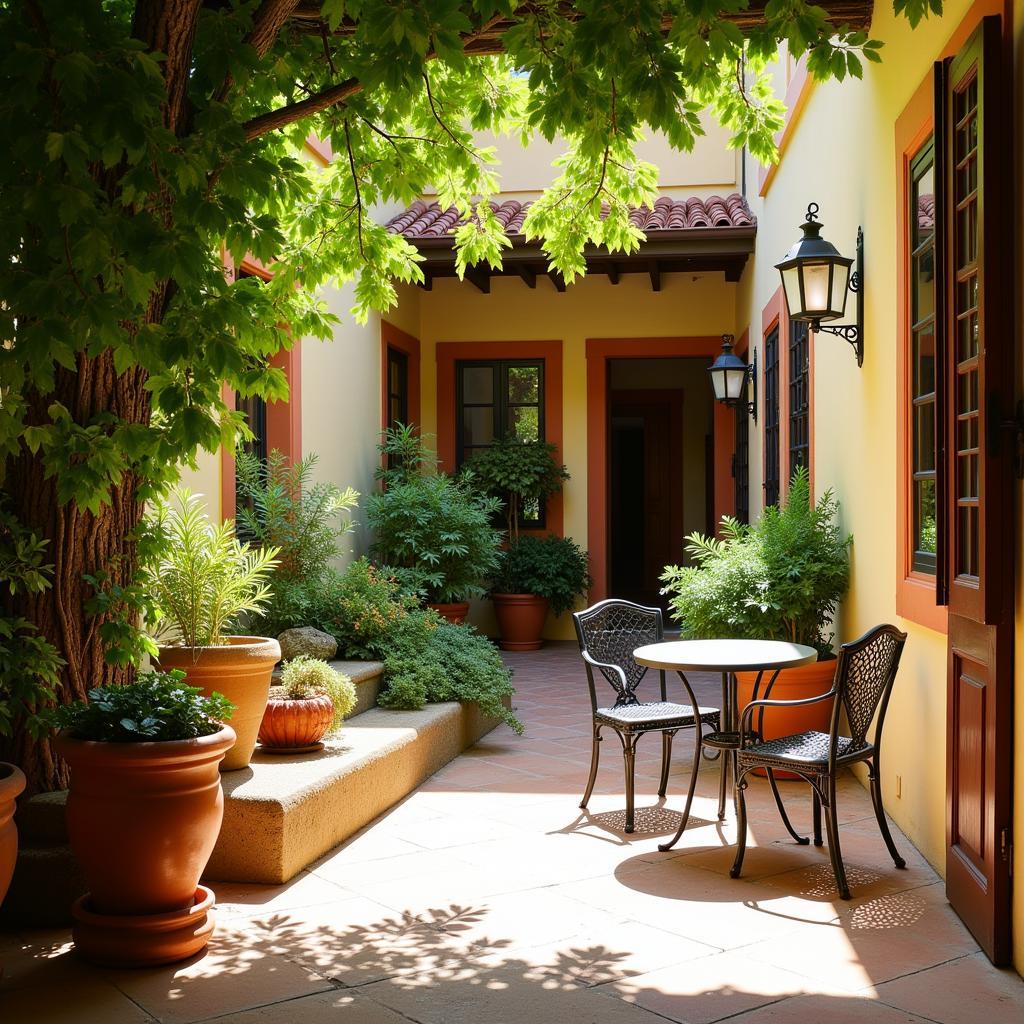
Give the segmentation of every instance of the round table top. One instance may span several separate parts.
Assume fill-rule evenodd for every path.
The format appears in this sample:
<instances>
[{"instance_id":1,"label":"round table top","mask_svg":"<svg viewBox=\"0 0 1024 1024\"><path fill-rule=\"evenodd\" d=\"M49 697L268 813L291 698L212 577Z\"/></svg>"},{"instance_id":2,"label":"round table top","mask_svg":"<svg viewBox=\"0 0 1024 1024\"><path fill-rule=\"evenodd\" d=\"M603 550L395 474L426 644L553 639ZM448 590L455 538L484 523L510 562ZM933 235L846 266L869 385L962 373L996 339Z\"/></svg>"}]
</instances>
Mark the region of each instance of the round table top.
<instances>
[{"instance_id":1,"label":"round table top","mask_svg":"<svg viewBox=\"0 0 1024 1024\"><path fill-rule=\"evenodd\" d=\"M818 653L813 647L787 642L750 639L714 639L669 641L642 646L632 653L639 664L656 669L730 672L753 671L801 666L817 661Z\"/></svg>"}]
</instances>

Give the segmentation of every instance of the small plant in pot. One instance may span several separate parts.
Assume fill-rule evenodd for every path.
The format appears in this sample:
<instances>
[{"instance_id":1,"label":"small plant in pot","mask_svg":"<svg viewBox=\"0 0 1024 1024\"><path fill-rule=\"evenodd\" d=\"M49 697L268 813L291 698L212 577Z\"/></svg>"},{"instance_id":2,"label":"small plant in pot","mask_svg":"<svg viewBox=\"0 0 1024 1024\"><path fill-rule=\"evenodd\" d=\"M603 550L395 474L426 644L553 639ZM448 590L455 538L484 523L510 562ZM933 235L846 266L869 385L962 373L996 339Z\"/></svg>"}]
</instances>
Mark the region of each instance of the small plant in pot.
<instances>
[{"instance_id":1,"label":"small plant in pot","mask_svg":"<svg viewBox=\"0 0 1024 1024\"><path fill-rule=\"evenodd\" d=\"M73 906L75 944L82 955L96 963L114 966L140 966L176 962L205 949L213 930L213 892L198 883L218 837L223 815L223 795L219 774L219 763L235 741L235 732L226 723L234 708L222 694L205 695L197 688L184 685L182 672L142 674L133 683L92 689L87 700L59 707L51 713L52 724L61 730L54 745L71 767L71 785L67 803L67 826L72 849L83 870L90 891Z\"/></svg>"},{"instance_id":2,"label":"small plant in pot","mask_svg":"<svg viewBox=\"0 0 1024 1024\"><path fill-rule=\"evenodd\" d=\"M279 685L272 687L259 732L260 748L268 753L293 754L313 752L323 749L323 736L337 732L356 704L356 691L351 679L346 675L333 669L327 662L303 655L284 664Z\"/></svg>"},{"instance_id":3,"label":"small plant in pot","mask_svg":"<svg viewBox=\"0 0 1024 1024\"><path fill-rule=\"evenodd\" d=\"M468 600L486 592L483 583L496 569L502 537L492 523L502 508L499 499L482 494L470 474L457 480L445 474L433 472L437 459L411 426L399 425L386 431L379 447L383 465L378 474L384 489L370 497L366 504L367 522L374 532L373 556L390 567L404 587L419 594L425 602L454 624L463 621L469 610Z\"/></svg>"},{"instance_id":4,"label":"small plant in pot","mask_svg":"<svg viewBox=\"0 0 1024 1024\"><path fill-rule=\"evenodd\" d=\"M781 671L770 696L776 699L800 699L828 692L835 670L830 627L836 609L849 585L849 550L853 537L843 534L838 527L839 503L830 489L812 504L807 470L800 467L792 477L788 496L781 506L766 507L756 524L748 527L727 516L722 520L720 541L696 533L686 539L693 566L668 566L662 577L674 617L685 637L774 639L809 645L819 650L819 663ZM810 729L827 731L830 708L827 703L792 709L769 709L764 716L764 735L768 739ZM740 708L752 699L756 673L738 674Z\"/></svg>"},{"instance_id":5,"label":"small plant in pot","mask_svg":"<svg viewBox=\"0 0 1024 1024\"><path fill-rule=\"evenodd\" d=\"M505 552L492 586L492 596L501 634L500 646L505 650L518 651L536 650L542 645L541 634L549 609L558 615L571 610L591 585L587 553L570 539L550 535L543 537L528 535L514 540Z\"/></svg>"},{"instance_id":6,"label":"small plant in pot","mask_svg":"<svg viewBox=\"0 0 1024 1024\"><path fill-rule=\"evenodd\" d=\"M208 694L223 692L236 708L232 722L237 740L222 762L222 770L237 770L249 765L267 700L274 666L281 658L277 639L228 634L241 615L258 613L266 606L271 594L267 581L275 565L276 548L253 549L235 539L233 523L212 524L203 511L198 497L184 490L155 503L149 520L150 548L158 553L145 566L146 584L157 612L153 630L159 642L158 659L160 668L182 670L188 683Z\"/></svg>"}]
</instances>

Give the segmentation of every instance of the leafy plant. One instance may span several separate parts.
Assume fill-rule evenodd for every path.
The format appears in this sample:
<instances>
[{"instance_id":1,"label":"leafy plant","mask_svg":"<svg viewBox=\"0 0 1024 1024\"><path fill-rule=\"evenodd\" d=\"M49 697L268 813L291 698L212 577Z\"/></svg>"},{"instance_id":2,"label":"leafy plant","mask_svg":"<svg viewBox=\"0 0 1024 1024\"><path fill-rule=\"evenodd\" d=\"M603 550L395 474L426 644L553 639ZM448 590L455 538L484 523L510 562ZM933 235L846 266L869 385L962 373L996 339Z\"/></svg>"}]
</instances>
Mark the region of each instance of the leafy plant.
<instances>
[{"instance_id":1,"label":"leafy plant","mask_svg":"<svg viewBox=\"0 0 1024 1024\"><path fill-rule=\"evenodd\" d=\"M450 624L432 612L417 611L406 616L390 638L384 664L386 687L377 699L381 706L398 709L419 709L429 702L456 701L476 701L484 714L501 719L518 734L523 733L523 725L507 705L514 693L509 670L492 644L469 626Z\"/></svg>"},{"instance_id":2,"label":"leafy plant","mask_svg":"<svg viewBox=\"0 0 1024 1024\"><path fill-rule=\"evenodd\" d=\"M334 669L325 661L302 655L284 664L281 675L281 685L286 697L292 700L303 700L315 694L323 694L330 697L334 710L334 719L330 730L333 734L340 729L343 721L355 707L357 699L355 687L350 677Z\"/></svg>"},{"instance_id":3,"label":"leafy plant","mask_svg":"<svg viewBox=\"0 0 1024 1024\"><path fill-rule=\"evenodd\" d=\"M240 450L236 454L236 470L239 492L253 507L241 506L236 514L240 531L254 546L279 552L271 580L272 595L264 610L252 616L251 627L262 635L275 636L288 628L310 624L308 618L333 572L330 562L342 553L340 541L352 532L354 524L347 515L357 503L359 495L352 487L343 490L328 482L311 483L318 456L312 452L294 464L277 450L271 452L265 464L253 455Z\"/></svg>"},{"instance_id":4,"label":"leafy plant","mask_svg":"<svg viewBox=\"0 0 1024 1024\"><path fill-rule=\"evenodd\" d=\"M405 586L436 602L460 601L485 593L482 582L496 568L502 535L491 525L502 504L475 491L471 476L456 480L444 473L424 474L421 470L433 455L418 442L399 466L386 472L386 488L370 497L366 507L368 523L376 535L371 552L392 568ZM404 438L405 428L387 431L379 449L386 459L395 437Z\"/></svg>"},{"instance_id":5,"label":"leafy plant","mask_svg":"<svg viewBox=\"0 0 1024 1024\"><path fill-rule=\"evenodd\" d=\"M526 593L546 598L556 615L571 610L579 597L586 593L592 582L589 572L588 554L569 538L553 536L538 537L527 535L510 544L504 555L498 572L492 584L492 593Z\"/></svg>"},{"instance_id":6,"label":"leafy plant","mask_svg":"<svg viewBox=\"0 0 1024 1024\"><path fill-rule=\"evenodd\" d=\"M481 488L505 502L508 536L513 539L518 538L520 519L525 508L532 502L538 503L561 490L562 483L570 478L565 466L558 462L556 446L550 443L533 441L527 442L507 438L495 442L475 454L466 465L464 472L471 473Z\"/></svg>"},{"instance_id":7,"label":"leafy plant","mask_svg":"<svg viewBox=\"0 0 1024 1024\"><path fill-rule=\"evenodd\" d=\"M255 549L237 541L231 521L213 524L204 512L199 497L183 489L174 492L170 500L159 499L153 503L150 522L153 534L160 539L159 554L146 567L147 581L156 609L153 625L155 634L190 648L222 645L231 626L241 614L259 614L269 603L271 592L267 582L276 563L277 550L273 548Z\"/></svg>"},{"instance_id":8,"label":"leafy plant","mask_svg":"<svg viewBox=\"0 0 1024 1024\"><path fill-rule=\"evenodd\" d=\"M853 538L842 534L838 525L839 505L831 488L812 504L807 469L799 468L793 475L788 495L781 507L768 506L755 525L748 527L727 516L722 520L720 541L697 533L687 537L687 550L696 562L695 566L667 566L662 577L673 613L685 636L707 638L759 638L791 641L815 647L823 654L831 650L832 634L826 630L849 583L849 548Z\"/></svg>"},{"instance_id":9,"label":"leafy plant","mask_svg":"<svg viewBox=\"0 0 1024 1024\"><path fill-rule=\"evenodd\" d=\"M174 671L163 673L144 673L131 683L97 687L89 691L87 701L79 701L56 708L48 715L52 727L68 730L76 739L114 743L185 740L218 733L230 718L235 706L218 692L206 697L199 688L183 685L184 672Z\"/></svg>"}]
</instances>

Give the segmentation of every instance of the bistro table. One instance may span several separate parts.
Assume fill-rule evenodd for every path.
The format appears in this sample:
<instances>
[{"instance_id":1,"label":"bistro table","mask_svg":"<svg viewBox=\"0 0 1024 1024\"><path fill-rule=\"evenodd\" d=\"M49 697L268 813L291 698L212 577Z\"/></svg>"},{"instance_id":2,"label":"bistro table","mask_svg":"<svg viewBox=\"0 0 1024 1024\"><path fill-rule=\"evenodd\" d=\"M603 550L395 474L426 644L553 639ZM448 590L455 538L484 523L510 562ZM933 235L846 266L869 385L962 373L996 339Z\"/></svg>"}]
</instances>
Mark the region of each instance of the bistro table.
<instances>
[{"instance_id":1,"label":"bistro table","mask_svg":"<svg viewBox=\"0 0 1024 1024\"><path fill-rule=\"evenodd\" d=\"M767 699L781 670L805 665L817 660L818 652L809 646L778 641L741 639L667 641L643 646L634 650L633 657L641 666L677 672L695 707L696 700L685 672L720 672L722 693L720 730L701 739L703 745L720 749L721 767L718 818L723 821L730 766L735 781L740 738L738 720L736 672L757 672L752 699ZM798 835L789 821L773 772L767 771L768 779L783 822L794 839L802 845L809 840ZM663 852L671 849L681 837L688 821L685 814L678 830L670 842L658 846ZM765 673L772 673L762 694L760 689Z\"/></svg>"}]
</instances>

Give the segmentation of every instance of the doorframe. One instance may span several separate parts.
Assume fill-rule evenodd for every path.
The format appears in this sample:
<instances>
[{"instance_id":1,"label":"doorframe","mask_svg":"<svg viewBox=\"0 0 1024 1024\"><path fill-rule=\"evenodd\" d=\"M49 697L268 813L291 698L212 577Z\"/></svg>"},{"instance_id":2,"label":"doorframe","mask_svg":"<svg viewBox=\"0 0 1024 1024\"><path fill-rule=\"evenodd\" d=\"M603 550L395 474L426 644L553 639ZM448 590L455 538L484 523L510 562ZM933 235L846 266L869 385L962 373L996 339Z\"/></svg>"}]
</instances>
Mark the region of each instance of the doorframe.
<instances>
[{"instance_id":1,"label":"doorframe","mask_svg":"<svg viewBox=\"0 0 1024 1024\"><path fill-rule=\"evenodd\" d=\"M610 359L677 358L695 357L714 359L721 351L722 335L704 336L629 338L587 338L585 344L587 368L587 465L588 543L592 579L591 602L607 598L609 587L609 525L607 494L609 481L608 408L608 364ZM726 514L734 513L734 495L729 471L735 423L733 410L714 402L713 436L715 443L715 469L714 506L716 523Z\"/></svg>"}]
</instances>

